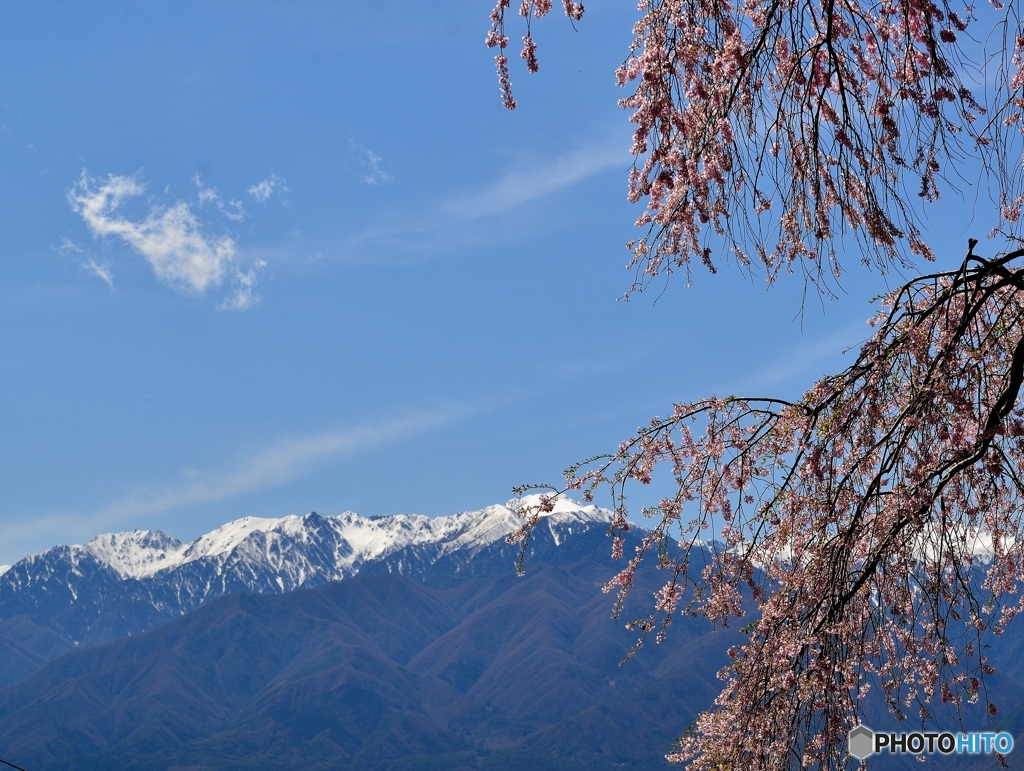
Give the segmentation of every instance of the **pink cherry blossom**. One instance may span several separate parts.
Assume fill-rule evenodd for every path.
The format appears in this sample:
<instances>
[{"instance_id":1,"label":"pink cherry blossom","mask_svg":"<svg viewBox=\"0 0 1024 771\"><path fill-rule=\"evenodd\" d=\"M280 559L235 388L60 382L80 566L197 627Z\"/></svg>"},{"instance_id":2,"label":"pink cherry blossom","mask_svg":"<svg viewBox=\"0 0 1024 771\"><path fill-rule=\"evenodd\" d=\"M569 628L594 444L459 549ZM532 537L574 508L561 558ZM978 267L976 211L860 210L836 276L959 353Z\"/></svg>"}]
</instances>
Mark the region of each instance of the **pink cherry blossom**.
<instances>
[{"instance_id":1,"label":"pink cherry blossom","mask_svg":"<svg viewBox=\"0 0 1024 771\"><path fill-rule=\"evenodd\" d=\"M849 368L819 381L797 402L768 398L716 398L676 405L668 417L654 420L612 454L569 469L566 490L582 491L588 500L607 487L615 506L613 554L622 558L629 486L649 484L660 467L675 477L676 493L639 513L652 522L635 551L604 589L618 594L619 609L645 559L667 574L649 616L628 625L640 633L638 649L651 631L660 643L675 614L692 613L725 627L748 615L749 642L730 651L731 662L720 674L725 686L712 708L703 713L668 758L702 771L732 767L778 771L799 765L833 769L846 766L846 732L859 723L866 694L877 687L897 719L928 719L935 704L983 703L989 717L999 712L987 699L983 680L994 669L978 654L1024 607L1024 435L1024 408L1019 398L1024 378L1024 249L989 260L974 254L974 243L960 269L919 277L890 294L872 322L872 333ZM544 498L513 541L523 537L554 498ZM723 542L712 548L701 547L709 533Z\"/></svg>"},{"instance_id":2,"label":"pink cherry blossom","mask_svg":"<svg viewBox=\"0 0 1024 771\"><path fill-rule=\"evenodd\" d=\"M784 272L797 271L826 291L839 271L839 253L855 250L880 270L909 263L916 256L932 257L923 244L920 201L935 201L967 157L975 157L1006 201L1015 201L1024 191L1020 168L1024 75L1024 38L1013 3L981 9L930 0L818 0L804 4L783 0L642 0L627 59L615 74L618 85L631 90L620 102L635 125L628 198L646 202L649 216L637 222L646 232L630 244L635 279L630 291L641 289L655 277L682 270L690 281L695 260L714 272L721 255L733 255L744 270L759 261L769 282ZM537 48L529 24L549 12L551 1L520 0L526 31L521 55L531 73L538 70ZM1020 222L1018 206L1001 204L996 228L1012 236ZM492 33L502 39L507 0L500 0L492 13ZM514 107L507 66L499 62L499 79L505 106ZM583 6L564 0L565 13L574 21L582 18ZM1005 42L978 54L973 38ZM990 83L984 99L977 98L972 83Z\"/></svg>"}]
</instances>

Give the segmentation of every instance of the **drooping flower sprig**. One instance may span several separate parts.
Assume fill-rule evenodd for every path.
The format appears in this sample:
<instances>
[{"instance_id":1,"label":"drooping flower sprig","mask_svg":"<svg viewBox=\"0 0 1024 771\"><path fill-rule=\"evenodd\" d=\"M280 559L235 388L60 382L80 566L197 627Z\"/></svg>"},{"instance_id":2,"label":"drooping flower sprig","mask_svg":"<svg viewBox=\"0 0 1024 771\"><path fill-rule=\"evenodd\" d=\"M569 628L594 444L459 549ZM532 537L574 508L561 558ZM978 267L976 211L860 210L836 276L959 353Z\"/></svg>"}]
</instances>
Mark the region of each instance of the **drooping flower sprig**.
<instances>
[{"instance_id":1,"label":"drooping flower sprig","mask_svg":"<svg viewBox=\"0 0 1024 771\"><path fill-rule=\"evenodd\" d=\"M1014 236L1024 203L1021 157L1024 108L1024 29L1015 3L993 0L984 7L929 0L814 0L642 0L628 57L616 73L618 85L632 90L621 102L635 125L628 198L647 205L637 222L645 234L630 243L633 290L681 269L689 282L695 261L714 271L729 254L743 269L760 263L769 281L785 271L797 271L827 293L840 272L841 243L855 244L861 259L883 270L933 255L923 236L920 202L936 201L944 190L977 179L994 183L988 191L999 214L995 227ZM505 106L514 107L504 51L504 23L508 0L498 0L487 45L499 47L498 68ZM528 20L545 15L551 4L524 0L519 11L528 21L522 56L535 72L536 52ZM583 7L566 0L566 14L579 19Z\"/></svg>"},{"instance_id":2,"label":"drooping flower sprig","mask_svg":"<svg viewBox=\"0 0 1024 771\"><path fill-rule=\"evenodd\" d=\"M749 642L731 651L722 693L669 757L694 769L746 768L779 771L796 767L845 768L847 731L859 721L865 696L876 687L897 719L925 720L979 701L991 717L998 712L985 691L985 675L992 672L985 647L1024 607L1019 588L1024 577L1024 408L1019 402L1024 366L1024 249L991 260L971 252L958 270L919 277L887 296L854 363L840 374L823 378L798 401L764 398L714 398L676 406L669 417L652 421L611 456L592 459L567 471L567 487L590 500L602 488L613 495L612 552L627 563L605 588L625 598L643 561L652 558L666 576L648 617L632 623L643 639L652 631L660 642L678 613L702 615L718 625L749 615ZM624 555L623 534L630 529L626 489L649 482L660 469L672 473L676 493L641 513L652 521L634 554ZM554 490L527 517L513 540L525 538L557 497Z\"/></svg>"}]
</instances>

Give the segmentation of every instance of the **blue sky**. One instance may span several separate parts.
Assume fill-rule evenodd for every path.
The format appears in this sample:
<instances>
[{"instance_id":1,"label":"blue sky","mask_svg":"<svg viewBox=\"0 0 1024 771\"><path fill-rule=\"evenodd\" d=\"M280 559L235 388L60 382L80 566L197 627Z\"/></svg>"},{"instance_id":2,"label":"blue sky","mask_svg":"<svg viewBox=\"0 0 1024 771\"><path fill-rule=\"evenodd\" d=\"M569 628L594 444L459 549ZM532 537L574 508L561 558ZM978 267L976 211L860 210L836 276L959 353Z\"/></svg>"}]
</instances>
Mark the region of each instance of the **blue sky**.
<instances>
[{"instance_id":1,"label":"blue sky","mask_svg":"<svg viewBox=\"0 0 1024 771\"><path fill-rule=\"evenodd\" d=\"M95 2L37 0L5 3L0 13L0 251L0 562L111 530L157 528L186 540L238 516L320 512L445 514L505 501L516 483L558 481L565 465L614 447L640 424L679 401L718 392L796 396L823 372L843 366L842 349L864 338L870 300L885 284L848 258L847 294L835 301L811 300L800 320L800 281L793 277L767 292L762 278L696 270L695 284L618 300L630 281L625 247L639 209L625 202L630 127L612 73L626 54L634 4L593 0L576 30L556 12L535 26L542 71L530 77L516 58L511 71L520 108L511 114L500 105L491 52L483 44L490 8L486 0L342 2ZM932 243L953 262L964 253L963 206L954 205L938 221Z\"/></svg>"}]
</instances>

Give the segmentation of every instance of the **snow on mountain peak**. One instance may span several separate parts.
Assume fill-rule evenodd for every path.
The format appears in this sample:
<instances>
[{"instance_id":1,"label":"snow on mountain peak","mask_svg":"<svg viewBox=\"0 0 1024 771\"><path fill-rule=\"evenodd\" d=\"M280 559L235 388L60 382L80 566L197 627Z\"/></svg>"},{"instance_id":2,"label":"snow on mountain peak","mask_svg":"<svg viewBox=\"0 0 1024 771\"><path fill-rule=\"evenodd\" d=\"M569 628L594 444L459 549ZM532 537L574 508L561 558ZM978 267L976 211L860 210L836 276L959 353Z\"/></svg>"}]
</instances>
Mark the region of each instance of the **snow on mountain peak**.
<instances>
[{"instance_id":1,"label":"snow on mountain peak","mask_svg":"<svg viewBox=\"0 0 1024 771\"><path fill-rule=\"evenodd\" d=\"M610 522L612 518L612 511L593 505L584 505L564 495L557 496L554 500L554 506L552 512L540 515L546 517L553 517L557 520L568 519L583 521L604 522ZM529 509L540 506L542 497L546 494L531 494L518 498L511 499L505 506L514 513L523 508Z\"/></svg>"},{"instance_id":2,"label":"snow on mountain peak","mask_svg":"<svg viewBox=\"0 0 1024 771\"><path fill-rule=\"evenodd\" d=\"M179 541L159 531L137 530L127 532L104 534L95 537L81 548L99 561L108 565L123 577L140 577L153 574L170 565L177 564L184 547Z\"/></svg>"},{"instance_id":3,"label":"snow on mountain peak","mask_svg":"<svg viewBox=\"0 0 1024 771\"><path fill-rule=\"evenodd\" d=\"M224 565L229 559L261 563L275 572L294 574L288 584L301 586L308 576L325 569L335 579L358 571L363 563L386 557L408 546L430 546L438 556L461 550L474 552L500 541L522 524L518 508L539 505L540 495L532 495L478 510L431 518L407 514L367 517L350 512L324 518L314 513L276 518L244 517L225 524L185 545L159 531L140 530L99 535L83 546L70 546L72 553L87 554L113 569L121 578L143 579L199 560ZM562 495L556 500L553 511L543 515L553 528L581 523L610 522L613 513L592 505L584 506ZM313 566L303 545L314 545L320 567Z\"/></svg>"},{"instance_id":4,"label":"snow on mountain peak","mask_svg":"<svg viewBox=\"0 0 1024 771\"><path fill-rule=\"evenodd\" d=\"M282 518L264 518L248 516L228 523L204 535L187 545L182 554L182 562L192 561L204 557L230 553L255 532L272 532L288 520L301 520L299 516L292 515Z\"/></svg>"}]
</instances>

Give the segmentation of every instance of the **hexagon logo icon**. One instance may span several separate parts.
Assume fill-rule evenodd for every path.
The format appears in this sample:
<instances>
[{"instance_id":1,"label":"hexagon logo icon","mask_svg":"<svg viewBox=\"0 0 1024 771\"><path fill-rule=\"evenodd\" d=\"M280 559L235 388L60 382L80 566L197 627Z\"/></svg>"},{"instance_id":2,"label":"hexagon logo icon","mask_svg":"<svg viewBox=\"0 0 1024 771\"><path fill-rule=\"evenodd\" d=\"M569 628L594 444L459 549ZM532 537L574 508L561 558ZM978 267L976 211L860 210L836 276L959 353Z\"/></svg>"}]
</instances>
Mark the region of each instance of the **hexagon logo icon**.
<instances>
[{"instance_id":1,"label":"hexagon logo icon","mask_svg":"<svg viewBox=\"0 0 1024 771\"><path fill-rule=\"evenodd\" d=\"M859 760L864 760L873 753L873 731L864 725L859 725L848 731L848 738L849 754L853 757Z\"/></svg>"}]
</instances>

